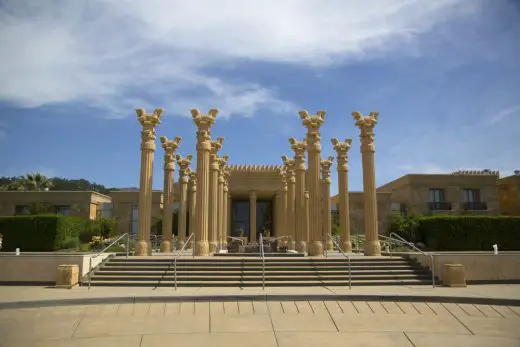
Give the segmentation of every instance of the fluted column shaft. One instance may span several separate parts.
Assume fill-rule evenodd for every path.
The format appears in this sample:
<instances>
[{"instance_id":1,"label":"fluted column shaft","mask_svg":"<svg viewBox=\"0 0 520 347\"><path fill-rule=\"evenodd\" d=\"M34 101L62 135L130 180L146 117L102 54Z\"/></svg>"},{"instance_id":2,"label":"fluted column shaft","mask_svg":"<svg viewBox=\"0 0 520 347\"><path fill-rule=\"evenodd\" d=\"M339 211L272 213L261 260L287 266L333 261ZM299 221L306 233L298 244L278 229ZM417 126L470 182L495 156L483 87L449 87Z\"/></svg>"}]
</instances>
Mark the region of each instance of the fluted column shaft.
<instances>
[{"instance_id":1,"label":"fluted column shaft","mask_svg":"<svg viewBox=\"0 0 520 347\"><path fill-rule=\"evenodd\" d=\"M194 254L204 256L209 254L208 236L209 222L209 207L210 165L210 153L211 149L210 130L218 111L215 109L210 110L208 114L204 115L195 109L191 111L194 121L198 128L197 135L197 195L196 199L197 203L196 214L196 242Z\"/></svg>"},{"instance_id":2,"label":"fluted column shaft","mask_svg":"<svg viewBox=\"0 0 520 347\"><path fill-rule=\"evenodd\" d=\"M257 197L256 192L252 191L249 193L250 203L250 242L254 242L256 241L257 233L257 214L256 212L257 208L256 204L257 200Z\"/></svg>"},{"instance_id":3,"label":"fluted column shaft","mask_svg":"<svg viewBox=\"0 0 520 347\"><path fill-rule=\"evenodd\" d=\"M324 123L325 115L325 111L318 111L316 115L309 115L308 112L303 110L299 114L304 126L307 128L306 143L306 147L308 155L307 187L310 196L309 205L309 239L308 251L309 255L314 256L323 255L323 245L322 203L322 199L320 178L321 152L320 127Z\"/></svg>"},{"instance_id":4,"label":"fluted column shaft","mask_svg":"<svg viewBox=\"0 0 520 347\"><path fill-rule=\"evenodd\" d=\"M222 202L222 212L221 216L222 224L221 229L222 227L222 247L223 249L227 248L227 238L229 227L228 228L229 218L229 195L228 197L229 187L228 189L226 174L224 173L223 193Z\"/></svg>"},{"instance_id":5,"label":"fluted column shaft","mask_svg":"<svg viewBox=\"0 0 520 347\"><path fill-rule=\"evenodd\" d=\"M305 180L306 174L305 159L304 154L305 156L306 145L305 141L298 141L293 138L289 138L291 147L294 152L294 162L295 180L296 178L295 187L295 227L296 245L297 251L303 253L307 252L308 234L305 229L305 220L306 216L305 207L305 198L306 184Z\"/></svg>"},{"instance_id":6,"label":"fluted column shaft","mask_svg":"<svg viewBox=\"0 0 520 347\"><path fill-rule=\"evenodd\" d=\"M348 183L348 152L351 146L352 139L347 139L342 142L335 138L331 140L333 147L337 154L338 189L339 200L339 204L338 208L339 212L340 238L340 247L346 252L352 252L352 244L350 234L349 196Z\"/></svg>"},{"instance_id":7,"label":"fluted column shaft","mask_svg":"<svg viewBox=\"0 0 520 347\"><path fill-rule=\"evenodd\" d=\"M287 199L287 206L286 225L287 233L291 238L289 249L296 250L296 239L297 241L296 232L296 227L295 223L296 217L296 178L294 170L288 170L288 176Z\"/></svg>"},{"instance_id":8,"label":"fluted column shaft","mask_svg":"<svg viewBox=\"0 0 520 347\"><path fill-rule=\"evenodd\" d=\"M378 113L373 112L368 116L362 116L360 113L354 112L353 115L356 121L356 126L360 129L361 147L363 174L364 208L364 212L365 234L366 240L364 248L364 254L372 256L377 255L381 255L381 249L378 236L378 221L375 170L374 156L375 150L373 129L377 123Z\"/></svg>"},{"instance_id":9,"label":"fluted column shaft","mask_svg":"<svg viewBox=\"0 0 520 347\"><path fill-rule=\"evenodd\" d=\"M227 200L227 217L226 234L226 238L227 240L227 235L232 235L233 229L232 231L233 224L232 212L233 214L232 207L232 197L230 193L229 195L229 189L228 187Z\"/></svg>"},{"instance_id":10,"label":"fluted column shaft","mask_svg":"<svg viewBox=\"0 0 520 347\"><path fill-rule=\"evenodd\" d=\"M310 199L309 192L305 190L304 195L304 215L303 222L304 220L303 226L303 230L304 238L308 239L309 237L310 217L310 202L309 204Z\"/></svg>"},{"instance_id":11,"label":"fluted column shaft","mask_svg":"<svg viewBox=\"0 0 520 347\"><path fill-rule=\"evenodd\" d=\"M181 250L185 243L187 230L187 218L188 208L187 204L188 198L188 187L190 170L189 167L192 157L193 156L189 155L185 158L183 158L179 155L176 156L177 163L179 167L179 196L178 200L179 204L178 227L178 248Z\"/></svg>"},{"instance_id":12,"label":"fluted column shaft","mask_svg":"<svg viewBox=\"0 0 520 347\"><path fill-rule=\"evenodd\" d=\"M331 181L330 176L330 170L333 164L334 157L330 157L326 160L322 160L320 164L321 170L321 174L322 214L322 222L323 226L322 235L322 239L326 244L327 250L333 250L333 244L332 239L327 235L330 235L332 231L331 209L330 192L330 185Z\"/></svg>"},{"instance_id":13,"label":"fluted column shaft","mask_svg":"<svg viewBox=\"0 0 520 347\"><path fill-rule=\"evenodd\" d=\"M283 192L279 191L275 193L275 197L274 201L275 205L274 226L274 230L271 230L271 236L280 236L281 234L281 224L283 212L283 206L282 193Z\"/></svg>"},{"instance_id":14,"label":"fluted column shaft","mask_svg":"<svg viewBox=\"0 0 520 347\"><path fill-rule=\"evenodd\" d=\"M196 204L197 188L197 184L196 173L192 172L191 174L190 172L190 182L189 189L190 193L189 206L189 235L191 235L195 233L196 227ZM191 247L194 248L194 246L192 243Z\"/></svg>"},{"instance_id":15,"label":"fluted column shaft","mask_svg":"<svg viewBox=\"0 0 520 347\"><path fill-rule=\"evenodd\" d=\"M148 114L142 109L136 110L138 120L142 126L141 137L141 157L140 180L139 198L138 207L138 231L137 235L138 241L136 244L136 255L147 255L151 253L150 240L151 217L152 195L152 186L153 168L155 148L155 128L160 123L160 119L163 109L156 109L153 114Z\"/></svg>"},{"instance_id":16,"label":"fluted column shaft","mask_svg":"<svg viewBox=\"0 0 520 347\"><path fill-rule=\"evenodd\" d=\"M218 157L218 152L222 146L223 138L219 137L216 141L211 141L210 168L209 202L209 252L214 254L217 250L219 242L219 222L218 224L219 216L219 173L220 169L219 164L221 158Z\"/></svg>"},{"instance_id":17,"label":"fluted column shaft","mask_svg":"<svg viewBox=\"0 0 520 347\"><path fill-rule=\"evenodd\" d=\"M225 218L224 219L225 214L224 193L224 180L223 176L219 173L218 190L218 211L217 215L218 231L218 244L220 249L222 249L224 240L223 237L223 233Z\"/></svg>"}]
</instances>

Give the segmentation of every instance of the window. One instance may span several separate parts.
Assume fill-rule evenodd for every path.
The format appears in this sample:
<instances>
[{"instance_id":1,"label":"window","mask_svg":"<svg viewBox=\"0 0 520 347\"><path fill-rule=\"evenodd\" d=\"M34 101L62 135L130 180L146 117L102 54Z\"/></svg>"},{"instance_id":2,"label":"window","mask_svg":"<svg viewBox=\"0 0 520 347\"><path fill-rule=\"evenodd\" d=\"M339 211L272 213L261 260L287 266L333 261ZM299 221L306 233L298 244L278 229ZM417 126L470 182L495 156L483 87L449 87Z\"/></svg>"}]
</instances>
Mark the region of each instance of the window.
<instances>
[{"instance_id":1,"label":"window","mask_svg":"<svg viewBox=\"0 0 520 347\"><path fill-rule=\"evenodd\" d=\"M15 215L26 215L31 213L30 208L29 206L25 205L16 205L15 208Z\"/></svg>"},{"instance_id":2,"label":"window","mask_svg":"<svg viewBox=\"0 0 520 347\"><path fill-rule=\"evenodd\" d=\"M471 203L480 202L481 200L480 194L480 190L478 189L464 189L464 202L467 203Z\"/></svg>"},{"instance_id":3,"label":"window","mask_svg":"<svg viewBox=\"0 0 520 347\"><path fill-rule=\"evenodd\" d=\"M440 202L444 202L444 189L429 189L429 202L440 203Z\"/></svg>"},{"instance_id":4,"label":"window","mask_svg":"<svg viewBox=\"0 0 520 347\"><path fill-rule=\"evenodd\" d=\"M55 206L55 213L57 214L66 215L70 215L71 213L71 209L70 205L61 205L59 206Z\"/></svg>"}]
</instances>

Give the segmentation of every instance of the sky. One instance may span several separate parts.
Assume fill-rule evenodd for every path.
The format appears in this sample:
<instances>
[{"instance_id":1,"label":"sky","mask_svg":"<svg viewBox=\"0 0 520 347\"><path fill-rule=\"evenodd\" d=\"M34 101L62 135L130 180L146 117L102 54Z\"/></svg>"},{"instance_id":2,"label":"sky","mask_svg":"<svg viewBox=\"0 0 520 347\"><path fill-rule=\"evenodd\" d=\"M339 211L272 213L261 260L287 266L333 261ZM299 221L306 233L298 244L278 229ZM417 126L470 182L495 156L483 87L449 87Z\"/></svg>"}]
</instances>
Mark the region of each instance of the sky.
<instances>
[{"instance_id":1,"label":"sky","mask_svg":"<svg viewBox=\"0 0 520 347\"><path fill-rule=\"evenodd\" d=\"M518 0L275 0L195 0L185 1L163 0L47 0L1 0L0 5L0 108L0 177L36 172L67 178L83 178L111 187L138 187L140 158L140 128L134 109L165 109L158 129L153 188L161 189L163 182L161 136L182 136L180 155L195 154L195 127L189 110L196 107L205 113L211 108L220 109L211 135L226 137L220 154L228 154L230 164L281 164L281 155L292 155L287 138L304 139L306 131L297 112L303 109L314 115L319 109L328 112L321 131L323 157L334 155L330 138L354 139L349 154L349 189L362 191L362 174L359 137L351 112L380 112L375 132L377 185L381 185L408 173L447 173L460 169L494 169L507 176L520 167L520 7ZM337 192L336 165L332 169L332 193Z\"/></svg>"}]
</instances>

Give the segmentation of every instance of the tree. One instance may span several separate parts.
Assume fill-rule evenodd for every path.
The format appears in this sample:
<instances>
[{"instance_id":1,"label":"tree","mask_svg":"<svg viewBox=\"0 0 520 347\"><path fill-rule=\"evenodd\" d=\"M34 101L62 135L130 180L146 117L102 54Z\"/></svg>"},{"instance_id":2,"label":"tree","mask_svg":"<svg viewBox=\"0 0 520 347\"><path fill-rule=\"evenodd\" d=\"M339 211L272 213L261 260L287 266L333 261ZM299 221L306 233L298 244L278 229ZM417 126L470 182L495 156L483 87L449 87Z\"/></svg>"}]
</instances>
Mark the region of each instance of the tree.
<instances>
[{"instance_id":1,"label":"tree","mask_svg":"<svg viewBox=\"0 0 520 347\"><path fill-rule=\"evenodd\" d=\"M52 181L49 179L44 175L40 173L32 173L30 174L26 174L25 177L22 177L23 182L26 188L26 190L35 191L40 191L50 189L52 186Z\"/></svg>"}]
</instances>

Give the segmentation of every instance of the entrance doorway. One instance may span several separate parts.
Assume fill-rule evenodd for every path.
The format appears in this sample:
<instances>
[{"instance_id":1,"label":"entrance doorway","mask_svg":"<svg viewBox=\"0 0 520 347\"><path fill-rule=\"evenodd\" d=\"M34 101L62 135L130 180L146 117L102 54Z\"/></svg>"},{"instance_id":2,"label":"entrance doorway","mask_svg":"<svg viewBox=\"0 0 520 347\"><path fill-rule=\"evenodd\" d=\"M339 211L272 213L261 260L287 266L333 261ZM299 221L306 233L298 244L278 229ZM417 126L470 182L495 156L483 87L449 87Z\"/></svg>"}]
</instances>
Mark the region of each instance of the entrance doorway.
<instances>
[{"instance_id":1,"label":"entrance doorway","mask_svg":"<svg viewBox=\"0 0 520 347\"><path fill-rule=\"evenodd\" d=\"M233 237L244 237L250 242L256 241L251 239L250 223L251 219L250 212L250 202L247 200L232 200L231 227L229 235ZM273 218L273 204L271 200L256 200L256 228L257 232L256 237L258 238L260 233L267 231L270 233L270 236L274 236L276 231L272 229L274 228Z\"/></svg>"}]
</instances>

